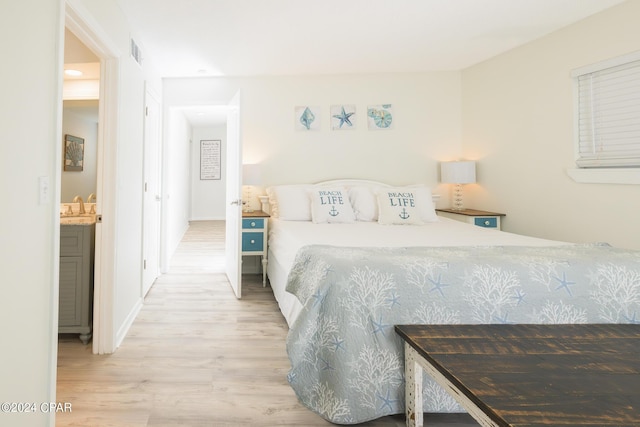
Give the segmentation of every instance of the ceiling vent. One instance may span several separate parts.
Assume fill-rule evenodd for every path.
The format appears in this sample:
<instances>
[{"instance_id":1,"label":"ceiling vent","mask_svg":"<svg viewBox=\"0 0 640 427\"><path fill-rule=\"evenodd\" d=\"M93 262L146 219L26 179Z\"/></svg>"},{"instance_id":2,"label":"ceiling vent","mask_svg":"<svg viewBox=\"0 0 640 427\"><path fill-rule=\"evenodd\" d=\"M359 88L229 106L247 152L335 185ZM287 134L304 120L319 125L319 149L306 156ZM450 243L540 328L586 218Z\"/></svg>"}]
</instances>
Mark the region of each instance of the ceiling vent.
<instances>
[{"instance_id":1,"label":"ceiling vent","mask_svg":"<svg viewBox=\"0 0 640 427\"><path fill-rule=\"evenodd\" d=\"M137 63L141 66L142 66L142 62L143 58L142 57L142 53L139 47L133 39L131 39L131 55Z\"/></svg>"}]
</instances>

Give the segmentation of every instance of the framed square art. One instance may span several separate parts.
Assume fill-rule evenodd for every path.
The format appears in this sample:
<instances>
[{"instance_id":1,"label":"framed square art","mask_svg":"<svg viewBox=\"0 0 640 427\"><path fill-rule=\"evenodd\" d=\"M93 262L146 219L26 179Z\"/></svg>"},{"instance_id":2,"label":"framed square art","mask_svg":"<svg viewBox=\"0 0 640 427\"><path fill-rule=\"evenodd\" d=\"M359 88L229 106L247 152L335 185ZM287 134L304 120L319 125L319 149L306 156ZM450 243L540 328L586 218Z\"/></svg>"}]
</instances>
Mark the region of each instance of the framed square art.
<instances>
[{"instance_id":1,"label":"framed square art","mask_svg":"<svg viewBox=\"0 0 640 427\"><path fill-rule=\"evenodd\" d=\"M84 155L84 139L67 134L65 135L64 169L66 171L83 171Z\"/></svg>"},{"instance_id":2,"label":"framed square art","mask_svg":"<svg viewBox=\"0 0 640 427\"><path fill-rule=\"evenodd\" d=\"M393 123L394 119L393 114L393 108L391 104L383 104L379 105L371 105L367 107L368 130L385 130L393 128Z\"/></svg>"},{"instance_id":3,"label":"framed square art","mask_svg":"<svg viewBox=\"0 0 640 427\"><path fill-rule=\"evenodd\" d=\"M330 109L331 109L331 130L337 130L356 129L356 105L332 105Z\"/></svg>"},{"instance_id":4,"label":"framed square art","mask_svg":"<svg viewBox=\"0 0 640 427\"><path fill-rule=\"evenodd\" d=\"M320 129L320 107L316 106L295 106L295 130L300 131L316 131Z\"/></svg>"}]
</instances>

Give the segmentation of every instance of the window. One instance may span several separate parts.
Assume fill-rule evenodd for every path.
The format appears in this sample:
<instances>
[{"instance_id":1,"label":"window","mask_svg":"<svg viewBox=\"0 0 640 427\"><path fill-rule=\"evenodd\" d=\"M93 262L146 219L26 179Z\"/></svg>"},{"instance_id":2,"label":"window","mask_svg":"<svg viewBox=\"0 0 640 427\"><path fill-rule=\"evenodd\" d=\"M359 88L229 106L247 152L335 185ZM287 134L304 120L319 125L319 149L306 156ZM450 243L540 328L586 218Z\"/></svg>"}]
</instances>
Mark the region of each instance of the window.
<instances>
[{"instance_id":1,"label":"window","mask_svg":"<svg viewBox=\"0 0 640 427\"><path fill-rule=\"evenodd\" d=\"M574 80L576 100L575 105L575 137L576 163L579 168L640 168L640 52L573 70L572 76Z\"/></svg>"}]
</instances>

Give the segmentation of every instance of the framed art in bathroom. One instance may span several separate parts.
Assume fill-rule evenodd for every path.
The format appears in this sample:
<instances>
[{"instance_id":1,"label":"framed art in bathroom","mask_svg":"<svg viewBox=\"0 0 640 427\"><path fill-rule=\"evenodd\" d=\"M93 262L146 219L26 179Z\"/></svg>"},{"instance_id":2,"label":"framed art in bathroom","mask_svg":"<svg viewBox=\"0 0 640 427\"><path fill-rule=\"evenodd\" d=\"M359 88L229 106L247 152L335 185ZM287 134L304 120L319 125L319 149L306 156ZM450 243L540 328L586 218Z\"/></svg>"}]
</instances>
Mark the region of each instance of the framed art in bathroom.
<instances>
[{"instance_id":1,"label":"framed art in bathroom","mask_svg":"<svg viewBox=\"0 0 640 427\"><path fill-rule=\"evenodd\" d=\"M84 139L67 134L65 137L65 141L64 148L65 146L64 159L64 171L83 171L84 153Z\"/></svg>"}]
</instances>

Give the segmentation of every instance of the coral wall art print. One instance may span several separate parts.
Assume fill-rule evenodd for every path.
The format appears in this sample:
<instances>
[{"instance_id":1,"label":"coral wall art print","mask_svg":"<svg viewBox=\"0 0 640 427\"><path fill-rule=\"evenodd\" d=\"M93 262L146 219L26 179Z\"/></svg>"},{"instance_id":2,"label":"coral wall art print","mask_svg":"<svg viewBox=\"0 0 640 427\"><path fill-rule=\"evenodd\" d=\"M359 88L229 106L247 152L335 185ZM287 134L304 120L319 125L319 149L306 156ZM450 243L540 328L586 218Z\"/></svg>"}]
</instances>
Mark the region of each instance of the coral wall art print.
<instances>
[{"instance_id":1,"label":"coral wall art print","mask_svg":"<svg viewBox=\"0 0 640 427\"><path fill-rule=\"evenodd\" d=\"M64 171L83 171L84 153L84 139L70 135L65 135L64 154Z\"/></svg>"},{"instance_id":2,"label":"coral wall art print","mask_svg":"<svg viewBox=\"0 0 640 427\"><path fill-rule=\"evenodd\" d=\"M295 109L295 129L299 131L312 131L320 129L320 107L314 106L296 106Z\"/></svg>"},{"instance_id":3,"label":"coral wall art print","mask_svg":"<svg viewBox=\"0 0 640 427\"><path fill-rule=\"evenodd\" d=\"M372 105L368 106L367 111L368 129L371 130L393 129L393 110L391 104L382 104L380 105Z\"/></svg>"}]
</instances>

